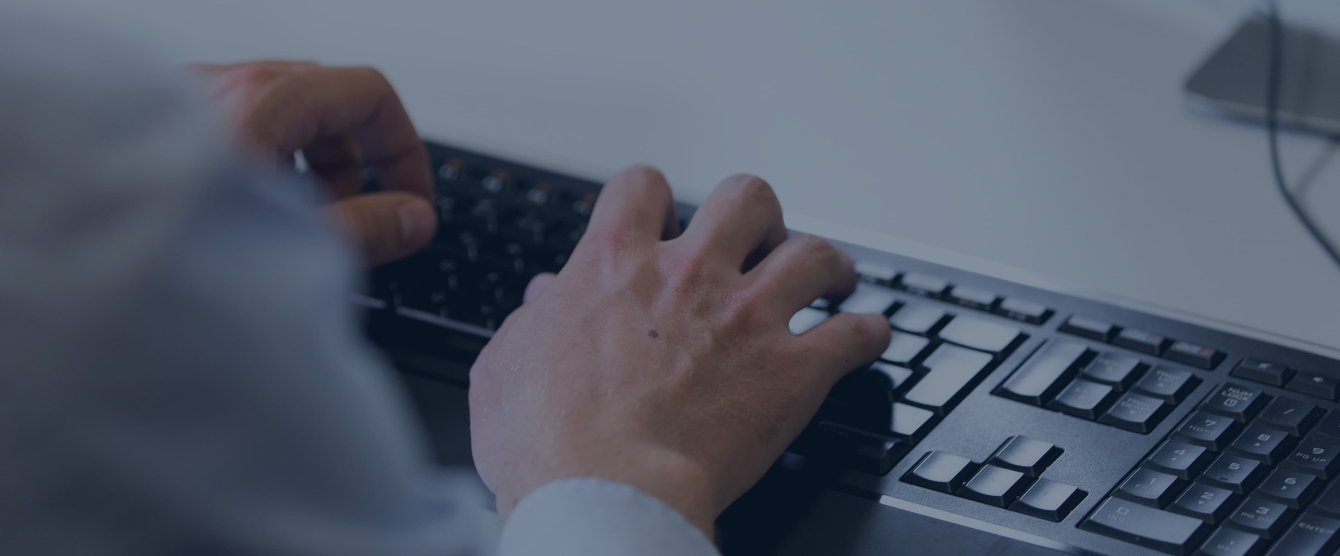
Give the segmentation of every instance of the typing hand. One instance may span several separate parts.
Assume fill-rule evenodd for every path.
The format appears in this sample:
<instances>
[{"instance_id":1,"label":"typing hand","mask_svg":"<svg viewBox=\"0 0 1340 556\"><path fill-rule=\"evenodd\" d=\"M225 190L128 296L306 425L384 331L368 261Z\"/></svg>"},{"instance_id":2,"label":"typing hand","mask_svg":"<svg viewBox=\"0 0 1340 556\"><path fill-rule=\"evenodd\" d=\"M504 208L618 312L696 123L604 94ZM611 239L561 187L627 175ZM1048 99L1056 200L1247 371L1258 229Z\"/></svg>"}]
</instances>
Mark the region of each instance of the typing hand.
<instances>
[{"instance_id":1,"label":"typing hand","mask_svg":"<svg viewBox=\"0 0 1340 556\"><path fill-rule=\"evenodd\" d=\"M265 61L227 65L196 65L192 68L205 77L216 101L224 104L242 140L259 155L279 163L301 149L311 171L326 183L337 200L327 210L361 248L366 264L374 265L400 258L418 250L434 236L437 221L431 204L432 186L426 154L410 120L392 87L381 74L371 68L327 67L309 63ZM373 165L385 192L359 194L364 157Z\"/></svg>"},{"instance_id":2,"label":"typing hand","mask_svg":"<svg viewBox=\"0 0 1340 556\"><path fill-rule=\"evenodd\" d=\"M831 244L808 234L787 238L778 201L767 184L748 175L730 178L717 187L682 235L677 235L670 189L659 171L636 166L618 174L604 187L585 235L562 272L528 288L530 301L508 318L471 369L470 405L473 456L504 517L525 494L549 481L570 477L597 477L626 483L663 500L710 536L712 523L722 510L757 481L814 414L830 387L846 372L876 359L890 340L889 326L881 315L840 314L796 337L788 331L789 317L818 297L842 298L854 290L857 278L851 258Z\"/></svg>"}]
</instances>

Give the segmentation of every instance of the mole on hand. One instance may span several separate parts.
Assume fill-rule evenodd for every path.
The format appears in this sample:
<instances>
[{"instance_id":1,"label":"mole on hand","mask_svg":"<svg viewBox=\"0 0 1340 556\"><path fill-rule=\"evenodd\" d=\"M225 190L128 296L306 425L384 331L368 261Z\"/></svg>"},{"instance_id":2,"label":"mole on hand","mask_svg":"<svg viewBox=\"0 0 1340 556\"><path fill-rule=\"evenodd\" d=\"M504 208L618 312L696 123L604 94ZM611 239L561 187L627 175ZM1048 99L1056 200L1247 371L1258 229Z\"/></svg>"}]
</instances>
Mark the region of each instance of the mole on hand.
<instances>
[{"instance_id":1,"label":"mole on hand","mask_svg":"<svg viewBox=\"0 0 1340 556\"><path fill-rule=\"evenodd\" d=\"M659 336L658 332L657 331L653 329L648 332L648 337L653 338L658 338Z\"/></svg>"}]
</instances>

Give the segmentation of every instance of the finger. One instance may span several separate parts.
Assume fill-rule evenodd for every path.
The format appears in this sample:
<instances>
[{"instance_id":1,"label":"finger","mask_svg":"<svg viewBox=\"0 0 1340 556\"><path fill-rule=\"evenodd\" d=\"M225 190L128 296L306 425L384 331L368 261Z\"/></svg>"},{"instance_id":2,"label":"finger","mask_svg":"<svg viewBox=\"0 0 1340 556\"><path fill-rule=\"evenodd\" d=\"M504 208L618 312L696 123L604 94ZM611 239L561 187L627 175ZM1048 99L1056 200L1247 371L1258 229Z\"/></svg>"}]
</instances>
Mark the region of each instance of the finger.
<instances>
[{"instance_id":1,"label":"finger","mask_svg":"<svg viewBox=\"0 0 1340 556\"><path fill-rule=\"evenodd\" d=\"M362 187L362 157L356 144L350 136L321 137L301 149L309 170L328 186L336 199L342 199L359 193Z\"/></svg>"},{"instance_id":2,"label":"finger","mask_svg":"<svg viewBox=\"0 0 1340 556\"><path fill-rule=\"evenodd\" d=\"M431 183L427 155L409 117L394 90L382 74L371 68L303 66L279 77L259 95L244 118L243 127L254 141L279 153L291 153L324 137L352 136L366 159L373 167L383 188L410 192L431 199ZM234 72L251 72L252 68L239 66Z\"/></svg>"},{"instance_id":3,"label":"finger","mask_svg":"<svg viewBox=\"0 0 1340 556\"><path fill-rule=\"evenodd\" d=\"M436 230L436 213L427 201L406 192L379 192L350 198L327 206L326 210L337 221L359 248L367 265L372 266L395 260L416 252L432 238Z\"/></svg>"},{"instance_id":4,"label":"finger","mask_svg":"<svg viewBox=\"0 0 1340 556\"><path fill-rule=\"evenodd\" d=\"M650 166L633 166L618 173L607 182L597 199L588 228L588 233L606 234L626 231L637 237L644 237L650 240L658 240L677 230L671 189L660 171Z\"/></svg>"},{"instance_id":5,"label":"finger","mask_svg":"<svg viewBox=\"0 0 1340 556\"><path fill-rule=\"evenodd\" d=\"M752 253L765 255L786 239L787 235L779 202L772 189L767 183L757 177L741 174L726 179L713 191L695 214L692 223L680 238L695 248L714 252L737 268L742 268Z\"/></svg>"},{"instance_id":6,"label":"finger","mask_svg":"<svg viewBox=\"0 0 1340 556\"><path fill-rule=\"evenodd\" d=\"M241 88L253 87L264 81L272 81L286 72L319 66L312 62L285 61L279 60L262 60L248 62L225 64L193 63L185 65L188 69L200 76L204 77L210 89L209 93L212 98L222 96Z\"/></svg>"},{"instance_id":7,"label":"finger","mask_svg":"<svg viewBox=\"0 0 1340 556\"><path fill-rule=\"evenodd\" d=\"M853 261L847 253L826 240L809 234L797 234L788 238L764 258L760 264L748 273L756 287L761 290L770 307L775 307L781 318L788 319L796 312L809 305L820 296L838 301L850 295L855 289L858 280Z\"/></svg>"},{"instance_id":8,"label":"finger","mask_svg":"<svg viewBox=\"0 0 1340 556\"><path fill-rule=\"evenodd\" d=\"M534 276L529 282L523 294L523 303L529 303L547 288L556 276L554 273L541 273Z\"/></svg>"},{"instance_id":9,"label":"finger","mask_svg":"<svg viewBox=\"0 0 1340 556\"><path fill-rule=\"evenodd\" d=\"M800 344L800 352L809 359L809 366L817 370L815 377L823 387L830 387L845 374L876 360L888 346L891 336L891 329L883 315L844 313L837 314L793 339Z\"/></svg>"}]
</instances>

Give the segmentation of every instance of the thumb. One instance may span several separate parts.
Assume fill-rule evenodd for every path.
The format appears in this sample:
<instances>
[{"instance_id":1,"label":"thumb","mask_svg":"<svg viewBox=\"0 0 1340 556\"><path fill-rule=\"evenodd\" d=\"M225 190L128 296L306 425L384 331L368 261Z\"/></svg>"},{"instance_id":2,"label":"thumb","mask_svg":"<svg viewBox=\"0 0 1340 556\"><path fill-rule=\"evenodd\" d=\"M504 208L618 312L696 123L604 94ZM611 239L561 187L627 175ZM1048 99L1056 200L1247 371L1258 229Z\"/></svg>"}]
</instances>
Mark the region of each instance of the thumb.
<instances>
[{"instance_id":1,"label":"thumb","mask_svg":"<svg viewBox=\"0 0 1340 556\"><path fill-rule=\"evenodd\" d=\"M550 285L551 281L556 278L556 274L545 272L536 275L530 280L523 294L523 303L529 303Z\"/></svg>"},{"instance_id":2,"label":"thumb","mask_svg":"<svg viewBox=\"0 0 1340 556\"><path fill-rule=\"evenodd\" d=\"M373 266L399 259L418 251L435 235L437 223L436 215L431 205L419 196L403 192L379 192L356 196L328 205L325 210L348 235L361 251L365 264Z\"/></svg>"}]
</instances>

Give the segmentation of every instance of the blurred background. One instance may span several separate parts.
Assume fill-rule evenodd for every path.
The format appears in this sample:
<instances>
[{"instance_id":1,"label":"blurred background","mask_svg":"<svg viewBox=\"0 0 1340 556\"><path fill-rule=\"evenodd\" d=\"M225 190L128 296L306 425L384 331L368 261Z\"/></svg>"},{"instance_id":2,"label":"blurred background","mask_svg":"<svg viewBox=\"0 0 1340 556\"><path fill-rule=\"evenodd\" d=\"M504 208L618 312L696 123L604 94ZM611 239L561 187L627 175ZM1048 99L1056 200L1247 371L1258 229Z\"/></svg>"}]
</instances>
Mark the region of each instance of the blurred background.
<instances>
[{"instance_id":1,"label":"blurred background","mask_svg":"<svg viewBox=\"0 0 1340 556\"><path fill-rule=\"evenodd\" d=\"M7 7L64 16L138 40L171 62L280 58L376 66L397 86L423 136L593 178L604 178L627 163L647 162L663 168L683 201L699 202L721 178L740 171L761 175L775 186L794 226L837 236L856 234L897 251L916 249L898 238L1126 297L1340 348L1340 273L1312 241L1273 188L1263 126L1223 119L1187 100L1184 81L1258 6L1245 0L1104 0L770 1L680 0L665 2L598 0L463 1L393 0L6 0ZM1323 228L1340 237L1340 159L1334 142L1318 135L1284 132L1281 145L1285 172ZM1286 20L1340 33L1340 9L1333 0L1284 0L1279 4Z\"/></svg>"}]
</instances>

